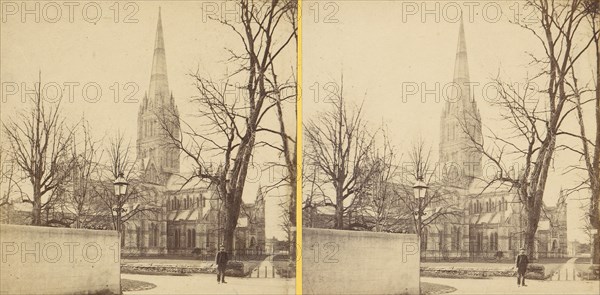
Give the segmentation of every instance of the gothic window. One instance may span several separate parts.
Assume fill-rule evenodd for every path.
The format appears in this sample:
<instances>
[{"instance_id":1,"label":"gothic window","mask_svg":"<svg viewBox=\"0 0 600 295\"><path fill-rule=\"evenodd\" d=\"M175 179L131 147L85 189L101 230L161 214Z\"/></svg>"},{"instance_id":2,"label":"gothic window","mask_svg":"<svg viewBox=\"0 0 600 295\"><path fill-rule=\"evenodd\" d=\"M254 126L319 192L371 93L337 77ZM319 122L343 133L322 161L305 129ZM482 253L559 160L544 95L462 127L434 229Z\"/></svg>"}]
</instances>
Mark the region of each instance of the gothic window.
<instances>
[{"instance_id":1,"label":"gothic window","mask_svg":"<svg viewBox=\"0 0 600 295\"><path fill-rule=\"evenodd\" d=\"M444 244L445 234L443 229L439 231L439 238L438 249L441 251L445 250L444 249Z\"/></svg>"},{"instance_id":2,"label":"gothic window","mask_svg":"<svg viewBox=\"0 0 600 295\"><path fill-rule=\"evenodd\" d=\"M149 239L149 247L153 247L155 246L154 243L154 226L153 222L150 226Z\"/></svg>"},{"instance_id":3,"label":"gothic window","mask_svg":"<svg viewBox=\"0 0 600 295\"><path fill-rule=\"evenodd\" d=\"M175 235L174 248L179 248L180 242L180 231L179 229L175 229Z\"/></svg>"},{"instance_id":4,"label":"gothic window","mask_svg":"<svg viewBox=\"0 0 600 295\"><path fill-rule=\"evenodd\" d=\"M138 226L136 226L136 243L138 248L142 248L143 246L143 240L142 229Z\"/></svg>"},{"instance_id":5,"label":"gothic window","mask_svg":"<svg viewBox=\"0 0 600 295\"><path fill-rule=\"evenodd\" d=\"M196 230L194 229L192 229L192 247L196 247Z\"/></svg>"},{"instance_id":6,"label":"gothic window","mask_svg":"<svg viewBox=\"0 0 600 295\"><path fill-rule=\"evenodd\" d=\"M490 250L494 251L498 250L498 234L495 232L490 234Z\"/></svg>"},{"instance_id":7,"label":"gothic window","mask_svg":"<svg viewBox=\"0 0 600 295\"><path fill-rule=\"evenodd\" d=\"M456 248L457 250L461 250L462 237L461 234L461 228L459 227L457 227L456 234Z\"/></svg>"},{"instance_id":8,"label":"gothic window","mask_svg":"<svg viewBox=\"0 0 600 295\"><path fill-rule=\"evenodd\" d=\"M454 225L451 229L451 237L452 241L450 247L451 245L451 250L456 250L456 241L455 236L456 238L456 231L457 229Z\"/></svg>"},{"instance_id":9,"label":"gothic window","mask_svg":"<svg viewBox=\"0 0 600 295\"><path fill-rule=\"evenodd\" d=\"M160 228L158 224L156 224L154 230L154 239L155 239L154 243L155 247L161 246L159 245L160 235Z\"/></svg>"},{"instance_id":10,"label":"gothic window","mask_svg":"<svg viewBox=\"0 0 600 295\"><path fill-rule=\"evenodd\" d=\"M187 247L190 248L192 247L192 236L191 229L188 229L187 232Z\"/></svg>"}]
</instances>

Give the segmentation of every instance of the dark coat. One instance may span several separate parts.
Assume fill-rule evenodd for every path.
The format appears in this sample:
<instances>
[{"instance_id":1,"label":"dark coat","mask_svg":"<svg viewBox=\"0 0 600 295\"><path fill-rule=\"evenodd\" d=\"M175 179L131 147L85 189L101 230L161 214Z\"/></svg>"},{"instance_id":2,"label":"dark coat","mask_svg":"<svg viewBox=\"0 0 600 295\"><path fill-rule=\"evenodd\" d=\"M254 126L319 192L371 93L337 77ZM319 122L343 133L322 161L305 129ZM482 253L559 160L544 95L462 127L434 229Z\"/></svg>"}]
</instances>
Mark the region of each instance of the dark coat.
<instances>
[{"instance_id":1,"label":"dark coat","mask_svg":"<svg viewBox=\"0 0 600 295\"><path fill-rule=\"evenodd\" d=\"M528 260L528 256L525 254L519 254L516 259L516 266L520 272L522 272L526 270L529 262Z\"/></svg>"},{"instance_id":2,"label":"dark coat","mask_svg":"<svg viewBox=\"0 0 600 295\"><path fill-rule=\"evenodd\" d=\"M228 253L224 251L221 251L217 253L216 257L215 262L217 265L221 265L225 266L227 264L228 260Z\"/></svg>"}]
</instances>

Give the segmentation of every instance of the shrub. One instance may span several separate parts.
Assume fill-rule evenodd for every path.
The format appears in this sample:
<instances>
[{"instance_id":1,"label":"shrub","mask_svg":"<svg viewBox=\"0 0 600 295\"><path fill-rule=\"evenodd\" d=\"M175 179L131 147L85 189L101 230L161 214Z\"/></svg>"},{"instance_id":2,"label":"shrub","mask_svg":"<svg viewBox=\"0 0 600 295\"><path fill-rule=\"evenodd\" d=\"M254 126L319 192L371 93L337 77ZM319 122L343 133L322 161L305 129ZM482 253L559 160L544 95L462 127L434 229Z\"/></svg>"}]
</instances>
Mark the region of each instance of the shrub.
<instances>
[{"instance_id":1,"label":"shrub","mask_svg":"<svg viewBox=\"0 0 600 295\"><path fill-rule=\"evenodd\" d=\"M225 272L226 276L239 277L243 277L246 275L244 271L244 264L243 262L235 261L231 261L227 263L227 268Z\"/></svg>"}]
</instances>

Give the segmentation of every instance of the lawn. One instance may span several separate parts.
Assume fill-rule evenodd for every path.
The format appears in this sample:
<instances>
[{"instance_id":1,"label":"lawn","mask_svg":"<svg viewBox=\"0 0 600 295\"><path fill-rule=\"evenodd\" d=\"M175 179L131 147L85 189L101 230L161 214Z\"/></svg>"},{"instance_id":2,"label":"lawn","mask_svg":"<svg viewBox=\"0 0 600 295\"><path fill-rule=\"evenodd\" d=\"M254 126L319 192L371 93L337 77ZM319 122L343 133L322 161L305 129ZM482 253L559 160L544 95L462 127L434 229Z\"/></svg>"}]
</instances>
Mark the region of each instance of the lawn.
<instances>
[{"instance_id":1,"label":"lawn","mask_svg":"<svg viewBox=\"0 0 600 295\"><path fill-rule=\"evenodd\" d=\"M430 283L425 282L421 282L421 294L424 295L432 295L449 293L455 291L456 289L452 287L445 285Z\"/></svg>"},{"instance_id":2,"label":"lawn","mask_svg":"<svg viewBox=\"0 0 600 295\"><path fill-rule=\"evenodd\" d=\"M121 279L121 290L124 291L138 291L152 289L156 287L157 286L151 283L142 281L125 279Z\"/></svg>"}]
</instances>

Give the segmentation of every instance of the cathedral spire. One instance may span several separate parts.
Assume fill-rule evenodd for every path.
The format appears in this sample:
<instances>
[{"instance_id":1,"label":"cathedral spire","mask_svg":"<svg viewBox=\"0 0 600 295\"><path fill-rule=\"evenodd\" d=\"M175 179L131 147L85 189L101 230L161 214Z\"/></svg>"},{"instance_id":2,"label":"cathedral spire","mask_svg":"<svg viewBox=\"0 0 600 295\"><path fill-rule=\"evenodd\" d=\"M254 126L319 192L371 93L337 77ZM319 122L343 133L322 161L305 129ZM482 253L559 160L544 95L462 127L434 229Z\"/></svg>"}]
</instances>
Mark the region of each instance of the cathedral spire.
<instances>
[{"instance_id":1,"label":"cathedral spire","mask_svg":"<svg viewBox=\"0 0 600 295\"><path fill-rule=\"evenodd\" d=\"M467 53L466 42L464 28L464 24L461 16L458 40L456 55L454 73L454 82L462 84L462 83L469 82L469 75Z\"/></svg>"},{"instance_id":2,"label":"cathedral spire","mask_svg":"<svg viewBox=\"0 0 600 295\"><path fill-rule=\"evenodd\" d=\"M170 100L170 93L168 83L166 60L161 15L161 9L159 8L157 27L155 40L154 53L148 96L150 103L151 104L156 107L160 107Z\"/></svg>"},{"instance_id":3,"label":"cathedral spire","mask_svg":"<svg viewBox=\"0 0 600 295\"><path fill-rule=\"evenodd\" d=\"M470 80L468 64L468 59L464 25L462 17L461 16L455 61L453 83L451 93L446 102L445 111L449 113L459 113L462 115L463 113L475 115L478 112L477 107L471 92L472 88L470 84Z\"/></svg>"},{"instance_id":4,"label":"cathedral spire","mask_svg":"<svg viewBox=\"0 0 600 295\"><path fill-rule=\"evenodd\" d=\"M456 165L459 170L454 173L460 178L452 180L463 185L468 185L473 178L481 176L481 161L482 157L481 153L474 149L472 139L482 143L481 124L481 120L475 99L471 91L473 90L470 79L469 73L465 33L463 20L461 16L455 61L453 81L451 92L447 98L441 118L440 131L440 162L446 164Z\"/></svg>"}]
</instances>

